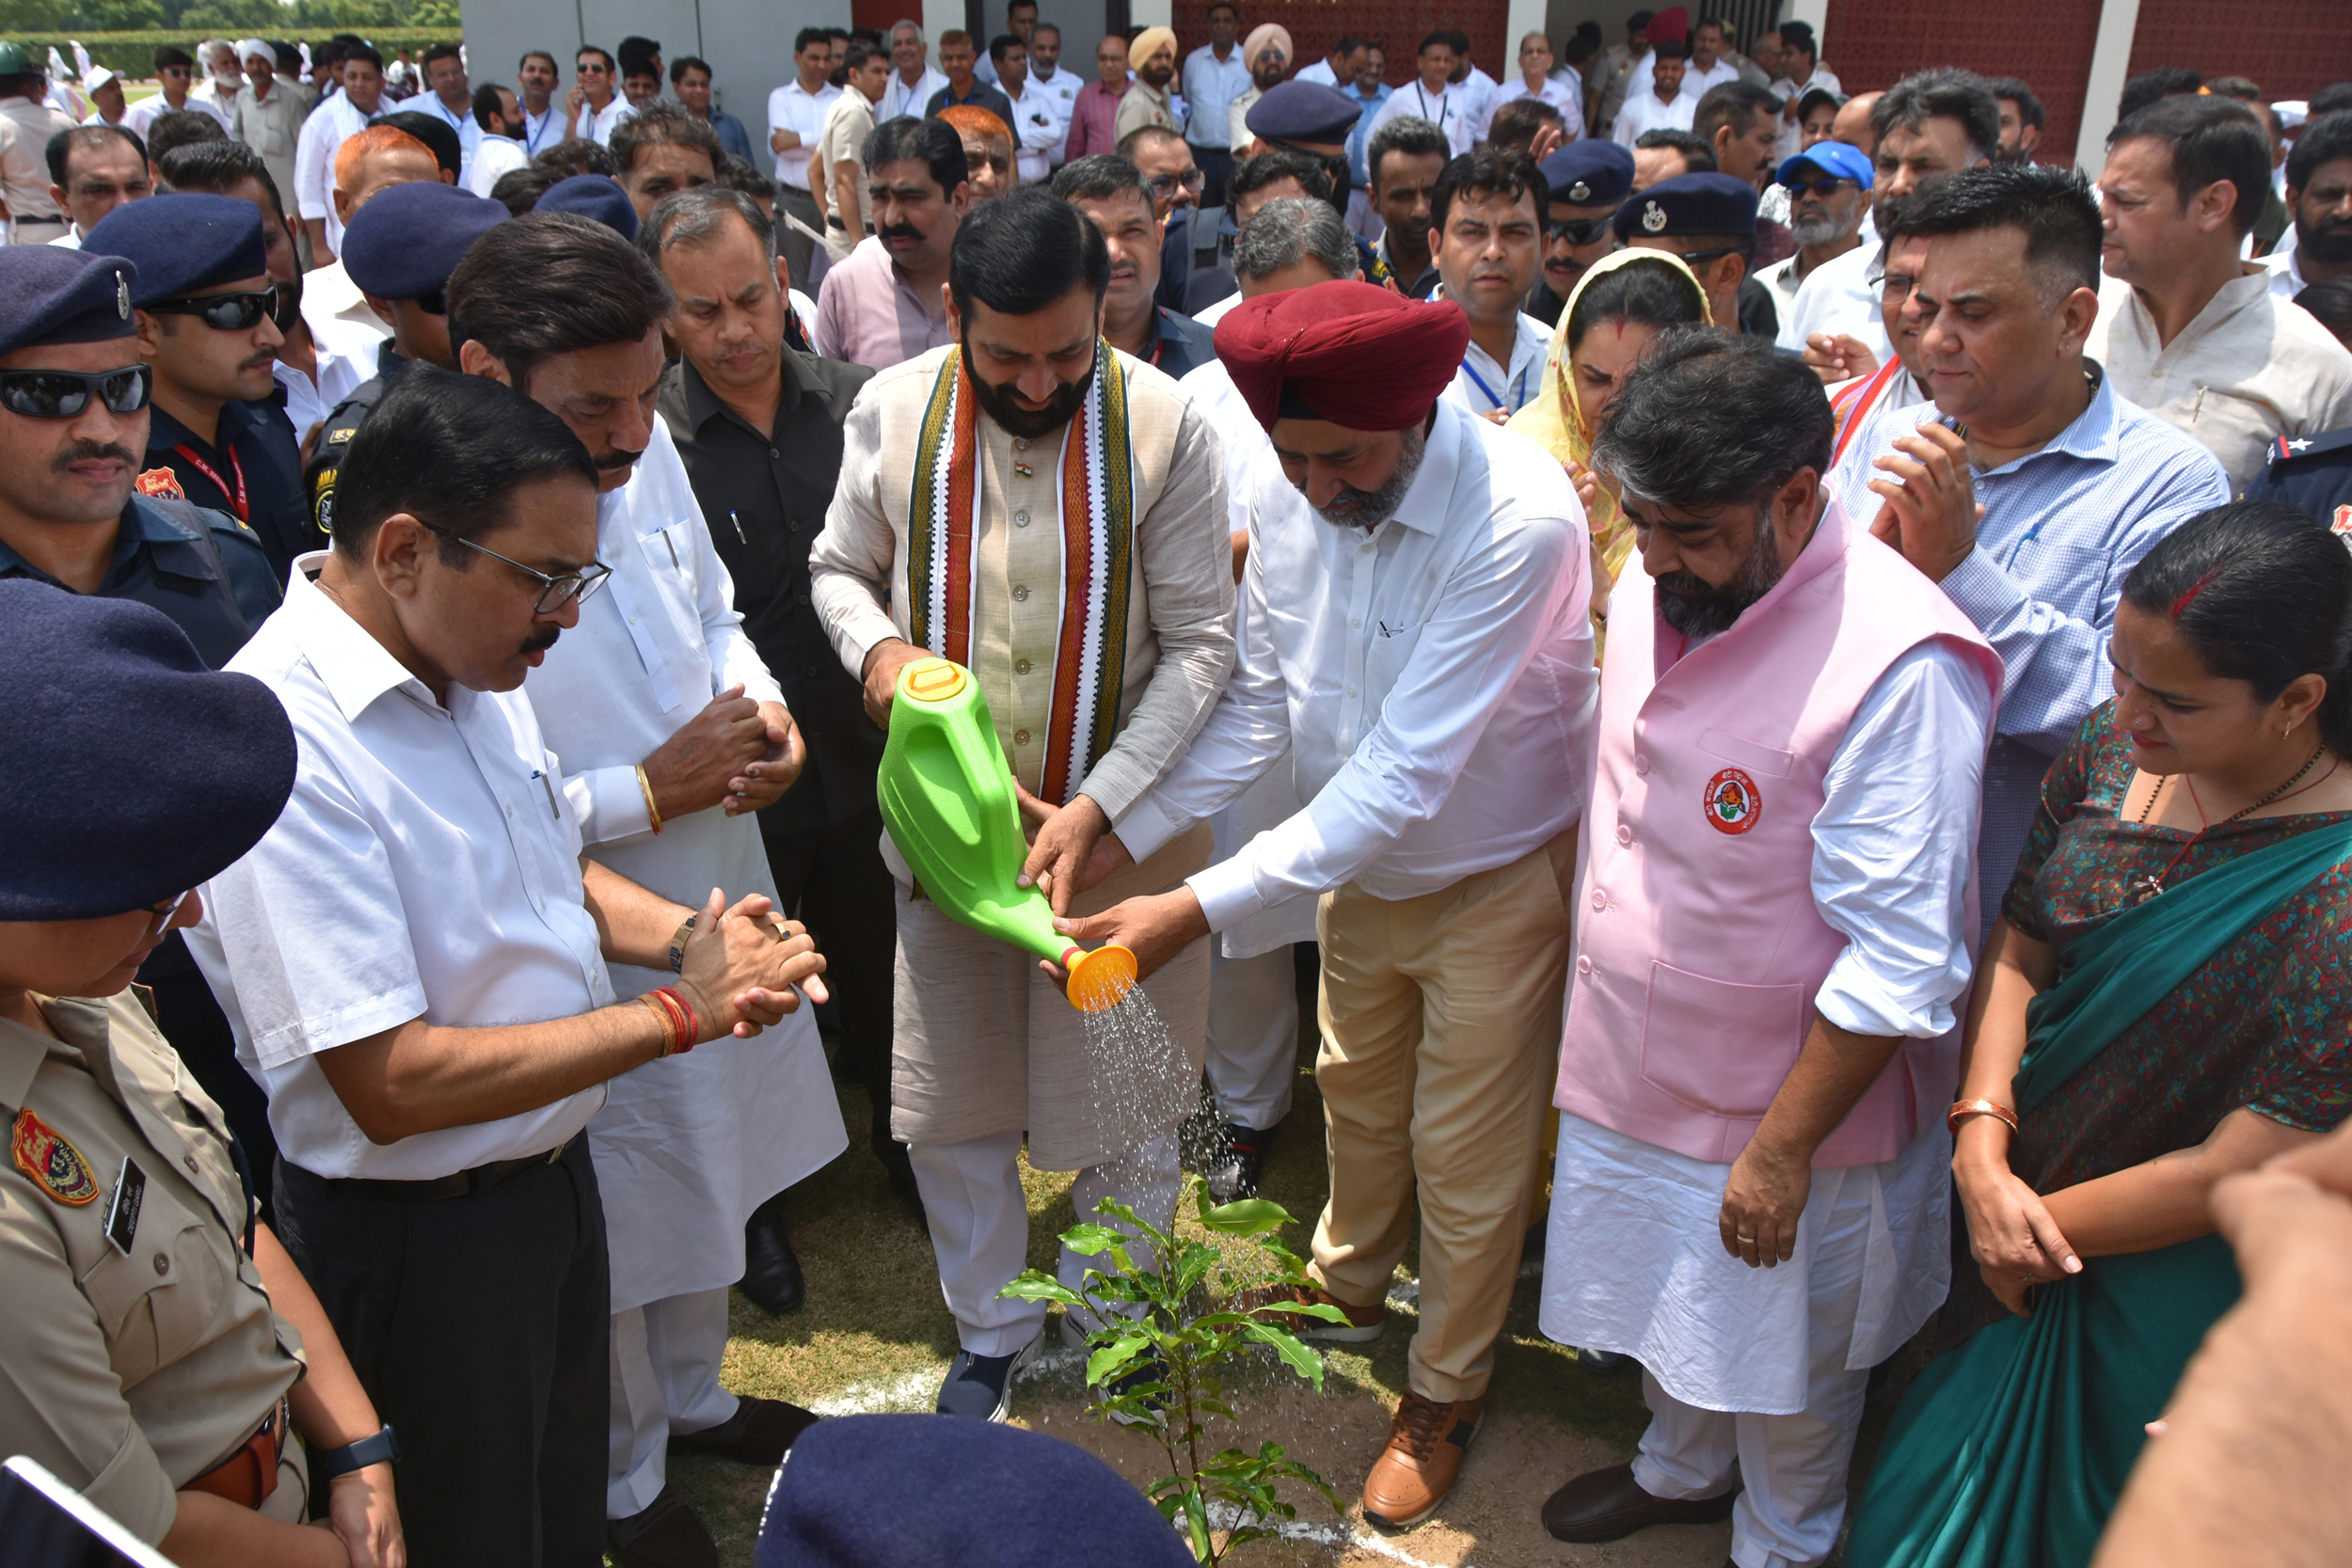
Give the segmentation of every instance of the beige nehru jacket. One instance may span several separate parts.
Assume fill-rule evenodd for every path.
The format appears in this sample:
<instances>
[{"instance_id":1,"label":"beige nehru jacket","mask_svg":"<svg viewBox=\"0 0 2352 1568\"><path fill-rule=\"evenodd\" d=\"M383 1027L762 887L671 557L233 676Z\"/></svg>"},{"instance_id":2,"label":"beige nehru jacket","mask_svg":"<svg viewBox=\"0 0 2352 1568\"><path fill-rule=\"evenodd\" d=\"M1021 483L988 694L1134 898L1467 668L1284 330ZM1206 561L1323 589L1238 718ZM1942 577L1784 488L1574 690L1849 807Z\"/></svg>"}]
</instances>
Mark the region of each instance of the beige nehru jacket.
<instances>
[{"instance_id":1,"label":"beige nehru jacket","mask_svg":"<svg viewBox=\"0 0 2352 1568\"><path fill-rule=\"evenodd\" d=\"M1120 353L1126 374L1136 472L1136 522L1119 737L1107 754L1096 760L1081 787L1115 824L1181 755L1222 692L1234 657L1230 539L1221 459L1216 438L1168 375ZM1025 788L1040 787L1048 737L1055 660L1064 616L1057 501L1062 432L1033 441L1017 441L983 413L977 423L981 448L980 502L974 546L975 600L971 657L1010 765ZM867 652L883 639L909 637L907 574L911 488L924 411L946 350L942 348L880 372L861 391L846 420L840 482L810 561L815 606L849 673L862 676Z\"/></svg>"},{"instance_id":2,"label":"beige nehru jacket","mask_svg":"<svg viewBox=\"0 0 2352 1568\"><path fill-rule=\"evenodd\" d=\"M0 1339L0 1429L10 1453L27 1453L148 1542L160 1542L177 1517L176 1491L241 1447L304 1370L297 1331L275 1314L258 1274L241 1248L246 1206L221 1113L126 993L108 1002L63 998L40 1003L58 1041L0 1019L0 1111L9 1118L13 1157L0 1167L0 1295L8 1320ZM108 1213L128 1157L146 1178L127 1252L106 1239ZM296 1519L304 1488L281 1463L279 1486L262 1512ZM24 1169L28 1155L46 1180Z\"/></svg>"}]
</instances>

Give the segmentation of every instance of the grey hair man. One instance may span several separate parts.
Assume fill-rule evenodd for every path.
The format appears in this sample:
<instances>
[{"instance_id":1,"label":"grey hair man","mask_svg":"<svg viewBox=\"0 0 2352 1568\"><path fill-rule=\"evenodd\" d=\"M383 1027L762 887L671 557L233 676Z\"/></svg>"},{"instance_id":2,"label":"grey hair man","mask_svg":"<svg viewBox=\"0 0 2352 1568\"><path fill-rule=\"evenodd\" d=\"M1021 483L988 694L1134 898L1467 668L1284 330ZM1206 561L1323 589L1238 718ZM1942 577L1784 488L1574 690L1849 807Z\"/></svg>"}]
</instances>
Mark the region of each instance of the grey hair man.
<instances>
[{"instance_id":1,"label":"grey hair man","mask_svg":"<svg viewBox=\"0 0 2352 1568\"><path fill-rule=\"evenodd\" d=\"M1225 1116L1230 1162L1211 1173L1212 1191L1226 1200L1253 1195L1272 1135L1290 1109L1299 1025L1292 944L1315 940L1311 901L1258 915L1223 933L1212 950L1206 1069ZM1281 198L1261 207L1236 241L1232 261L1241 299L1360 277L1356 239L1330 203L1311 198ZM1238 606L1247 603L1239 589L1248 552L1248 475L1272 448L1221 359L1214 358L1180 379L1179 388L1221 439ZM1224 859L1258 834L1296 814L1301 804L1289 771L1277 768L1212 820L1217 855Z\"/></svg>"}]
</instances>

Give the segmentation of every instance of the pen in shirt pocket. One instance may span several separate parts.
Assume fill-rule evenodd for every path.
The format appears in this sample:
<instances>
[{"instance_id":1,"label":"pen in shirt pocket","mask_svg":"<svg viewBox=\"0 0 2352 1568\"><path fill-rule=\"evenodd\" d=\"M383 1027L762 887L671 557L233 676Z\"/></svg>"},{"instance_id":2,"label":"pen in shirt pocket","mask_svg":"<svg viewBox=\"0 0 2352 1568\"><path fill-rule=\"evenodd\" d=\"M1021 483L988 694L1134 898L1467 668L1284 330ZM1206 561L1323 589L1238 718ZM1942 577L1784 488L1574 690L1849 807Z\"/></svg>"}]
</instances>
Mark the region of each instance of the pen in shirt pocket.
<instances>
[{"instance_id":1,"label":"pen in shirt pocket","mask_svg":"<svg viewBox=\"0 0 2352 1568\"><path fill-rule=\"evenodd\" d=\"M533 769L531 776L533 780L541 783L549 803L551 819L561 821L561 817L550 778L541 769Z\"/></svg>"},{"instance_id":2,"label":"pen in shirt pocket","mask_svg":"<svg viewBox=\"0 0 2352 1568\"><path fill-rule=\"evenodd\" d=\"M748 540L739 519L739 512L731 509L728 515L728 518L738 535L739 543L747 544Z\"/></svg>"}]
</instances>

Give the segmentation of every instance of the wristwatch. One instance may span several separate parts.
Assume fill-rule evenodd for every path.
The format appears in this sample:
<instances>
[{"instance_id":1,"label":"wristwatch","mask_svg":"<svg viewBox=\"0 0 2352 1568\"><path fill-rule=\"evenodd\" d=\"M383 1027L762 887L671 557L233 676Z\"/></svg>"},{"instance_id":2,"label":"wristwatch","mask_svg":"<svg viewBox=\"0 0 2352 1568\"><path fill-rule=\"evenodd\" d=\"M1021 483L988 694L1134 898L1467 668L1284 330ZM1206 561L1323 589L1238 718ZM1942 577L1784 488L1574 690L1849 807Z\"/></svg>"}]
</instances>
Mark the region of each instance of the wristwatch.
<instances>
[{"instance_id":1,"label":"wristwatch","mask_svg":"<svg viewBox=\"0 0 2352 1568\"><path fill-rule=\"evenodd\" d=\"M320 1473L329 1479L356 1471L378 1463L397 1463L401 1455L393 1427L387 1422L375 1434L338 1449L312 1451L310 1458Z\"/></svg>"},{"instance_id":2,"label":"wristwatch","mask_svg":"<svg viewBox=\"0 0 2352 1568\"><path fill-rule=\"evenodd\" d=\"M682 974L682 965L685 947L689 939L696 927L699 911L686 919L677 929L671 940L667 954L669 965L675 973Z\"/></svg>"}]
</instances>

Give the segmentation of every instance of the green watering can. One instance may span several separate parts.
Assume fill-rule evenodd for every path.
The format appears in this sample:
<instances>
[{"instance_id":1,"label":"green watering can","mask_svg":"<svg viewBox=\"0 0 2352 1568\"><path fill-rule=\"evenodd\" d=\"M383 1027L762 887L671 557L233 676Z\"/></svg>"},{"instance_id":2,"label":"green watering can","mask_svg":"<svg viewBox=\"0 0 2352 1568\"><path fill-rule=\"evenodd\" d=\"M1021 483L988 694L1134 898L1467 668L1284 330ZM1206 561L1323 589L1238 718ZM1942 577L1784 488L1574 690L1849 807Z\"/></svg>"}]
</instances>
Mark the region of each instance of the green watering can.
<instances>
[{"instance_id":1,"label":"green watering can","mask_svg":"<svg viewBox=\"0 0 2352 1568\"><path fill-rule=\"evenodd\" d=\"M1113 943L1089 953L1054 930L1051 904L1040 890L1016 883L1029 851L1009 770L981 687L966 669L944 658L929 657L911 662L899 673L878 783L879 802L888 832L926 895L960 923L1062 966L1069 973L1065 994L1083 1011L1104 1011L1117 1005L1136 982L1137 961L1130 949Z\"/></svg>"}]
</instances>

